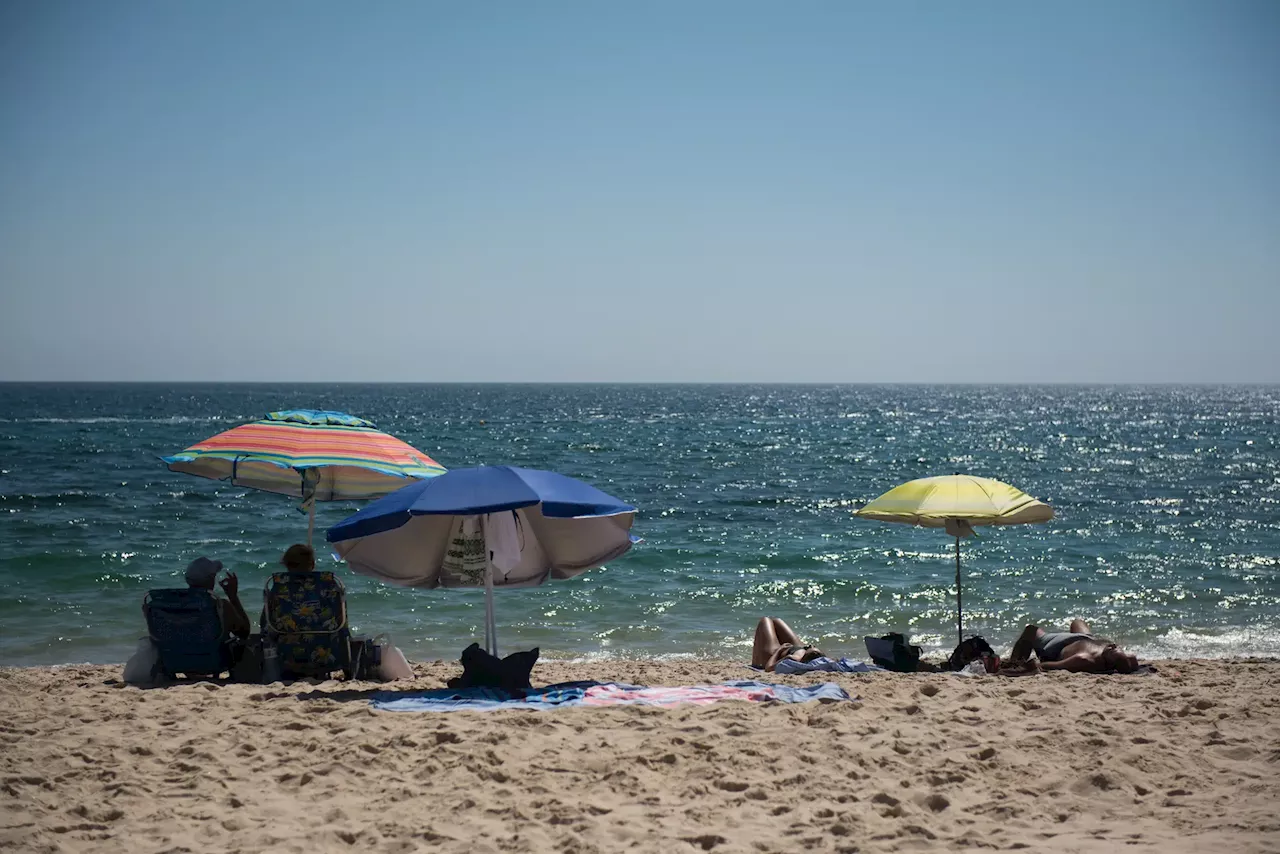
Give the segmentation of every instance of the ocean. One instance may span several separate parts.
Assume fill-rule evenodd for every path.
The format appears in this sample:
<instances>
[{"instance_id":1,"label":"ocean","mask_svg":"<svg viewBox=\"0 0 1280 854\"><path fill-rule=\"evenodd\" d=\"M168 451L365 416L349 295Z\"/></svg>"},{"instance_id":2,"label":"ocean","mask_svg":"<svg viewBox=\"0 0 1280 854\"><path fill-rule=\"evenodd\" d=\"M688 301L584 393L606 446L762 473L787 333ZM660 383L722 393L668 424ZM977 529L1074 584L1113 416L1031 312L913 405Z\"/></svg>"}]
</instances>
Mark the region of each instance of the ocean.
<instances>
[{"instance_id":1,"label":"ocean","mask_svg":"<svg viewBox=\"0 0 1280 854\"><path fill-rule=\"evenodd\" d=\"M706 656L748 660L754 624L761 615L782 616L806 639L835 654L864 657L862 636L898 630L931 650L954 645L954 542L940 531L860 520L851 514L859 505L909 478L961 472L1001 479L1054 506L1057 518L1046 524L984 529L963 544L965 630L981 633L1003 652L1025 623L1062 624L1075 615L1146 657L1280 655L1280 386L1076 386L0 384L0 665L123 662L145 632L139 605L147 589L181 585L184 565L203 553L237 571L246 608L256 615L262 585L285 547L306 537L306 518L289 499L171 472L157 459L222 430L282 408L337 409L364 417L451 467L504 463L559 471L585 480L639 507L634 532L645 541L609 565L571 580L497 594L499 641L504 652L538 646L545 656L564 658ZM388 635L412 658L452 658L484 632L483 592L393 589L352 573L321 550L322 563L343 575L355 632ZM357 503L318 504L318 532L358 509Z\"/></svg>"}]
</instances>

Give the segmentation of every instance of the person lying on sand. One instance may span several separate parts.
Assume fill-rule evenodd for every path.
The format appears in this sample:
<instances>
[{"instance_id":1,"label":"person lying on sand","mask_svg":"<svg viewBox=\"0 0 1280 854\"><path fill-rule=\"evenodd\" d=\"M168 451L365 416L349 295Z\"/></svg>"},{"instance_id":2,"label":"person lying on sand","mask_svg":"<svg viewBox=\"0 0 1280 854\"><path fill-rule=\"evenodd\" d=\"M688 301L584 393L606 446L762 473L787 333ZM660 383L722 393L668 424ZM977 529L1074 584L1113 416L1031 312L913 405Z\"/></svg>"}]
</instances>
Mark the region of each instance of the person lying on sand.
<instances>
[{"instance_id":1,"label":"person lying on sand","mask_svg":"<svg viewBox=\"0 0 1280 854\"><path fill-rule=\"evenodd\" d=\"M822 651L813 646L803 644L794 631L781 618L763 617L757 623L753 645L752 664L772 673L780 660L791 659L800 662L807 662L825 656Z\"/></svg>"},{"instance_id":2,"label":"person lying on sand","mask_svg":"<svg viewBox=\"0 0 1280 854\"><path fill-rule=\"evenodd\" d=\"M1015 643L1009 658L1016 662L1028 661L1031 651L1035 652L1041 668L1047 670L1063 670L1072 672L1107 673L1112 672L1131 673L1137 670L1138 659L1107 639L1095 637L1087 623L1080 619L1073 619L1067 632L1048 632L1035 625L1028 625Z\"/></svg>"}]
</instances>

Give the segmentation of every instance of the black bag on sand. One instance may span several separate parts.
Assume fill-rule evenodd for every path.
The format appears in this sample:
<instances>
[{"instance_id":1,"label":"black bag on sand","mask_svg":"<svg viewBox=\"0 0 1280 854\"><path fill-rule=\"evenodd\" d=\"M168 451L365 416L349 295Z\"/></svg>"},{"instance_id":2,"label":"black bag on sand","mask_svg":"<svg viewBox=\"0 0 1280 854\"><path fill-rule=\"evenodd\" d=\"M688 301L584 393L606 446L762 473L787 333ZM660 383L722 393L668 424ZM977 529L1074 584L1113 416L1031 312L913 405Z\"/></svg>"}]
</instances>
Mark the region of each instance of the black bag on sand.
<instances>
[{"instance_id":1,"label":"black bag on sand","mask_svg":"<svg viewBox=\"0 0 1280 854\"><path fill-rule=\"evenodd\" d=\"M460 661L463 666L463 674L447 681L448 688L486 687L497 688L512 692L531 688L530 673L539 656L540 648L513 653L501 659L481 649L477 643L473 643L461 653Z\"/></svg>"},{"instance_id":2,"label":"black bag on sand","mask_svg":"<svg viewBox=\"0 0 1280 854\"><path fill-rule=\"evenodd\" d=\"M868 652L875 665L897 672L917 672L921 653L921 647L909 645L905 636L899 633L890 633L878 638L864 637Z\"/></svg>"},{"instance_id":3,"label":"black bag on sand","mask_svg":"<svg viewBox=\"0 0 1280 854\"><path fill-rule=\"evenodd\" d=\"M976 659L983 659L988 672L994 672L999 668L1000 659L992 647L983 637L975 635L962 641L955 649L944 665L944 669L951 671L959 671L972 661Z\"/></svg>"},{"instance_id":4,"label":"black bag on sand","mask_svg":"<svg viewBox=\"0 0 1280 854\"><path fill-rule=\"evenodd\" d=\"M235 682L240 682L252 684L258 684L262 683L263 666L261 640L258 635L251 635L248 640L240 642L232 653L233 664L230 673L230 681Z\"/></svg>"}]
</instances>

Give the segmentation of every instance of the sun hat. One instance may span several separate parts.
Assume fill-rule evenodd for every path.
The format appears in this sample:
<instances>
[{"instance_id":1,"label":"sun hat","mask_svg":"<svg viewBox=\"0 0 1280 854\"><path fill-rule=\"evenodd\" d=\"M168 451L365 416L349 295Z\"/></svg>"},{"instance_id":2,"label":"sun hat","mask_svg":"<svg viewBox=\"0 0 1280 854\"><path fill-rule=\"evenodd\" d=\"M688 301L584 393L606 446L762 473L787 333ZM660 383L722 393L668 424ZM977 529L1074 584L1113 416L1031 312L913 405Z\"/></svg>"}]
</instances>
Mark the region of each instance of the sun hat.
<instances>
[{"instance_id":1,"label":"sun hat","mask_svg":"<svg viewBox=\"0 0 1280 854\"><path fill-rule=\"evenodd\" d=\"M188 566L185 572L185 579L189 586L204 588L213 588L217 574L223 567L222 562L202 556L192 561Z\"/></svg>"}]
</instances>

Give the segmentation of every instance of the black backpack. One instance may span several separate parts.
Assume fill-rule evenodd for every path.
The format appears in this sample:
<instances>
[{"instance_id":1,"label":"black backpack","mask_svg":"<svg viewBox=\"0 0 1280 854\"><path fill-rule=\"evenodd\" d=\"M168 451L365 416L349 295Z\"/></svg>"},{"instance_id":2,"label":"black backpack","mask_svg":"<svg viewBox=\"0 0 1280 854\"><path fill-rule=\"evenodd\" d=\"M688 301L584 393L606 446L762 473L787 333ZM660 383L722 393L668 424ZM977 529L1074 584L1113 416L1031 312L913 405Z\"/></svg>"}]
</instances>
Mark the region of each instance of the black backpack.
<instances>
[{"instance_id":1,"label":"black backpack","mask_svg":"<svg viewBox=\"0 0 1280 854\"><path fill-rule=\"evenodd\" d=\"M983 637L975 635L960 642L946 662L944 668L950 671L959 671L972 661L976 659L991 657L999 660L996 652Z\"/></svg>"},{"instance_id":2,"label":"black backpack","mask_svg":"<svg viewBox=\"0 0 1280 854\"><path fill-rule=\"evenodd\" d=\"M461 653L460 661L464 669L462 675L448 680L446 684L451 688L491 687L513 692L531 688L530 673L539 656L539 648L521 652L512 653L501 659L480 648L479 644L473 643Z\"/></svg>"}]
</instances>

